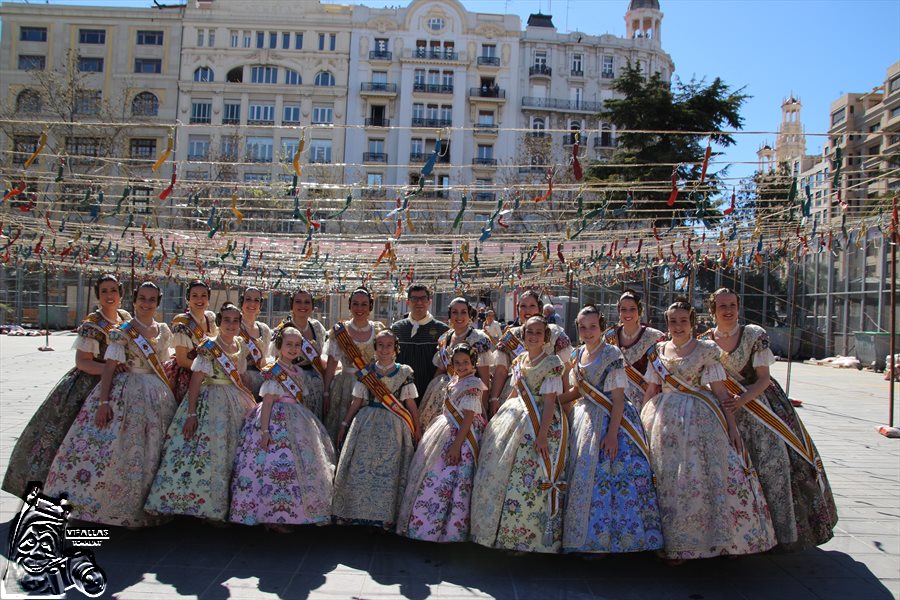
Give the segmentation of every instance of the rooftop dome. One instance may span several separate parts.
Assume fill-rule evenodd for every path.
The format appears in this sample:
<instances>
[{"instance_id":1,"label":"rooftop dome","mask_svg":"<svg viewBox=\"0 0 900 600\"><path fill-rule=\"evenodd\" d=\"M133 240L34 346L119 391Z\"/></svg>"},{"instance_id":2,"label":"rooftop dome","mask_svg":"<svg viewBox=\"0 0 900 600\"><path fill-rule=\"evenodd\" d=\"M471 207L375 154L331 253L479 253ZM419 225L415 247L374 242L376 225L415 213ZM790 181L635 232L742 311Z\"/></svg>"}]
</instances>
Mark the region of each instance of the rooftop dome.
<instances>
[{"instance_id":1,"label":"rooftop dome","mask_svg":"<svg viewBox=\"0 0 900 600\"><path fill-rule=\"evenodd\" d=\"M647 9L660 10L659 0L630 0L629 11L639 9Z\"/></svg>"}]
</instances>

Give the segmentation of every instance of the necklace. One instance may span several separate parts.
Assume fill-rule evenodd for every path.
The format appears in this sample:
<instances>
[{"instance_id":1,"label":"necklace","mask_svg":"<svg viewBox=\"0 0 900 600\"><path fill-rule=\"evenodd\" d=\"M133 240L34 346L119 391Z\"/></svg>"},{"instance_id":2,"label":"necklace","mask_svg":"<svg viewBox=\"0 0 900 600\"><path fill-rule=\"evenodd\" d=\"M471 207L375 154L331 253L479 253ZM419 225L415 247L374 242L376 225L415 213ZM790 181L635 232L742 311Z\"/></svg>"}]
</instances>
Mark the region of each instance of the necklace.
<instances>
[{"instance_id":1,"label":"necklace","mask_svg":"<svg viewBox=\"0 0 900 600\"><path fill-rule=\"evenodd\" d=\"M366 331L372 326L368 323L364 326L360 327L355 325L352 320L347 322L347 326L353 331L362 332ZM307 321L307 327L309 324Z\"/></svg>"},{"instance_id":2,"label":"necklace","mask_svg":"<svg viewBox=\"0 0 900 600\"><path fill-rule=\"evenodd\" d=\"M394 367L394 363L390 363L387 365L382 365L381 363L377 362L376 363L376 367L380 372L385 373L389 372Z\"/></svg>"},{"instance_id":3,"label":"necklace","mask_svg":"<svg viewBox=\"0 0 900 600\"><path fill-rule=\"evenodd\" d=\"M620 335L624 342L628 342L632 341L640 335L642 327L638 326L637 331L633 334L628 334L625 330L624 325L621 330Z\"/></svg>"},{"instance_id":4,"label":"necklace","mask_svg":"<svg viewBox=\"0 0 900 600\"><path fill-rule=\"evenodd\" d=\"M528 359L528 361L530 365L535 365L539 363L546 355L545 351L542 350L533 360L529 354Z\"/></svg>"},{"instance_id":5,"label":"necklace","mask_svg":"<svg viewBox=\"0 0 900 600\"><path fill-rule=\"evenodd\" d=\"M219 342L223 349L229 354L233 354L237 349L237 345L233 338L231 343L227 344L219 337Z\"/></svg>"},{"instance_id":6,"label":"necklace","mask_svg":"<svg viewBox=\"0 0 900 600\"><path fill-rule=\"evenodd\" d=\"M673 338L671 341L676 350L680 350L687 347L689 345L694 341L694 337L690 337L686 343L679 345Z\"/></svg>"},{"instance_id":7,"label":"necklace","mask_svg":"<svg viewBox=\"0 0 900 600\"><path fill-rule=\"evenodd\" d=\"M717 326L714 331L714 336L717 338L728 338L733 336L738 333L740 329L740 325L736 324L732 330L728 331L720 331Z\"/></svg>"},{"instance_id":8,"label":"necklace","mask_svg":"<svg viewBox=\"0 0 900 600\"><path fill-rule=\"evenodd\" d=\"M150 324L146 324L140 320L137 316L134 316L133 319L135 321L144 329L148 330L152 328L154 323L154 321L151 317L151 322Z\"/></svg>"},{"instance_id":9,"label":"necklace","mask_svg":"<svg viewBox=\"0 0 900 600\"><path fill-rule=\"evenodd\" d=\"M602 347L603 347L604 343L602 339L601 342L596 345L593 350L589 350L587 349L587 345L585 345L586 353L589 359L593 357Z\"/></svg>"}]
</instances>

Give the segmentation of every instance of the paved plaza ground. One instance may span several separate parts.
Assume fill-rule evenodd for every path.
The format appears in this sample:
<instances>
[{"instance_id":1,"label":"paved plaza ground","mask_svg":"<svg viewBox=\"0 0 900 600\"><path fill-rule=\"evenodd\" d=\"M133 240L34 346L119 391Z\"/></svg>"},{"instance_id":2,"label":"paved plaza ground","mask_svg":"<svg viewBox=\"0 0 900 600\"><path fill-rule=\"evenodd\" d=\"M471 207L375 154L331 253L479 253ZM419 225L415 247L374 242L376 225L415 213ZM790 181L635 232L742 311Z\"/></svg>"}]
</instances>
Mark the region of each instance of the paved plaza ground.
<instances>
[{"instance_id":1,"label":"paved plaza ground","mask_svg":"<svg viewBox=\"0 0 900 600\"><path fill-rule=\"evenodd\" d=\"M790 555L769 554L739 558L704 560L669 568L651 556L618 556L588 561L577 557L536 555L515 557L469 544L441 545L421 543L353 528L309 527L284 535L247 527L213 528L187 518L141 532L112 528L109 541L94 552L109 579L106 596L127 599L158 598L248 599L253 598L326 598L343 599L400 598L598 599L761 600L862 599L900 598L900 440L888 440L873 430L887 421L887 384L879 374L794 364L790 395L805 402L799 412L820 449L841 516L833 541L820 548ZM23 427L59 377L74 363L71 334L50 336L55 352L38 352L44 338L0 338L0 471L5 471L12 447ZM6 540L9 522L19 507L19 500L0 491L0 539ZM772 374L784 383L786 364L775 364Z\"/></svg>"}]
</instances>

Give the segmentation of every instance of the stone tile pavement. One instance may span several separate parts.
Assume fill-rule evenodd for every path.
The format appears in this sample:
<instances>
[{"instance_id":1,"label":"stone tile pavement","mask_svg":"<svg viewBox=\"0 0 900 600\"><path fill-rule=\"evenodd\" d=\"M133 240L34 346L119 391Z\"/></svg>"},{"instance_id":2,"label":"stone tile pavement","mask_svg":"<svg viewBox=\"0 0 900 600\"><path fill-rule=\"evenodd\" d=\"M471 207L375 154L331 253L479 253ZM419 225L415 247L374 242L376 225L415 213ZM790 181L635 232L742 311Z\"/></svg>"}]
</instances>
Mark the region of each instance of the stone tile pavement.
<instances>
[{"instance_id":1,"label":"stone tile pavement","mask_svg":"<svg viewBox=\"0 0 900 600\"><path fill-rule=\"evenodd\" d=\"M821 548L791 555L767 555L699 561L671 569L650 556L615 556L597 561L565 556L510 556L470 544L434 545L351 528L309 527L284 535L247 527L214 528L186 519L143 531L111 530L111 539L96 551L97 560L110 578L106 596L125 599L188 598L216 599L313 598L352 599L397 598L601 599L744 600L883 599L900 598L900 440L883 439L873 428L887 421L887 383L877 374L794 364L790 395L805 401L800 413L820 450L836 496L841 519L834 539ZM4 471L16 437L54 383L74 361L70 335L51 336L52 353L37 352L44 338L0 338L0 470ZM10 495L0 492L0 539L6 539L8 526L20 503ZM780 363L773 368L774 376L784 383L786 364Z\"/></svg>"}]
</instances>

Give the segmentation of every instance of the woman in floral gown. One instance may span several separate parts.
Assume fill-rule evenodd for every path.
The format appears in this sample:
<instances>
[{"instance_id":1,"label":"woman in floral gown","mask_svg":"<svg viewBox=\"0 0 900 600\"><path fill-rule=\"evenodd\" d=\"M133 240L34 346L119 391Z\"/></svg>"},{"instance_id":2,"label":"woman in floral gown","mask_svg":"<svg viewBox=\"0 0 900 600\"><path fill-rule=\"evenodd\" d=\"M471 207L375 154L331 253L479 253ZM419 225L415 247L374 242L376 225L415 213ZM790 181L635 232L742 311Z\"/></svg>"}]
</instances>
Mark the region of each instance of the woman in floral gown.
<instances>
[{"instance_id":1,"label":"woman in floral gown","mask_svg":"<svg viewBox=\"0 0 900 600\"><path fill-rule=\"evenodd\" d=\"M247 287L240 296L239 303L242 314L241 329L240 334L243 340L246 351L245 360L247 364L247 369L243 375L243 380L246 387L253 392L256 398L260 399L259 391L263 381L262 371L269 361L269 347L272 340L272 331L267 324L257 320L260 313L263 296L261 290L255 287Z\"/></svg>"},{"instance_id":2,"label":"woman in floral gown","mask_svg":"<svg viewBox=\"0 0 900 600\"><path fill-rule=\"evenodd\" d=\"M391 409L360 380L353 388L352 399L338 431L338 445L340 456L335 476L333 512L336 523L366 525L392 530L395 528L401 499L406 488L409 467L414 451L414 442L421 436L415 399L418 395L410 366L395 363L398 347L396 335L388 328L375 335L376 361L366 367L385 387L393 396Z\"/></svg>"},{"instance_id":3,"label":"woman in floral gown","mask_svg":"<svg viewBox=\"0 0 900 600\"><path fill-rule=\"evenodd\" d=\"M173 318L171 329L174 335L174 356L165 363L165 370L177 402L181 403L187 393L192 373L192 363L197 354L197 347L204 338L216 336L215 313L208 310L211 292L209 286L199 279L189 282L186 297L188 311Z\"/></svg>"},{"instance_id":4,"label":"woman in floral gown","mask_svg":"<svg viewBox=\"0 0 900 600\"><path fill-rule=\"evenodd\" d=\"M740 307L739 296L732 290L722 287L710 297L709 308L717 326L705 333L706 338L715 342L720 350L720 359L729 376L747 390L725 401L725 409L735 414L738 427L756 468L771 514L780 549L798 550L823 544L831 539L838 516L826 473L815 465L818 454L813 443L809 445L811 462L789 446L744 407L751 401L755 400L773 412L795 435L797 440L803 441L805 431L799 416L780 386L770 375L768 367L775 362L765 330L755 325L741 326L738 322Z\"/></svg>"},{"instance_id":5,"label":"woman in floral gown","mask_svg":"<svg viewBox=\"0 0 900 600\"><path fill-rule=\"evenodd\" d=\"M85 318L78 330L78 335L73 344L76 351L75 366L66 373L54 387L21 433L11 454L2 486L3 490L24 499L29 481L45 482L52 461L88 395L99 382L104 368L104 357L108 344L108 336L117 326L131 318L128 312L120 309L122 294L122 285L113 274L104 274L95 282L94 291L99 307Z\"/></svg>"},{"instance_id":6,"label":"woman in floral gown","mask_svg":"<svg viewBox=\"0 0 900 600\"><path fill-rule=\"evenodd\" d=\"M626 398L636 409L640 413L642 406L646 383L642 380L647 366L647 351L658 342L665 341L666 337L664 333L642 323L643 307L640 297L632 290L626 290L619 298L617 305L619 325L608 330L605 335L607 343L619 347L626 362L626 373L628 377L625 388Z\"/></svg>"},{"instance_id":7,"label":"woman in floral gown","mask_svg":"<svg viewBox=\"0 0 900 600\"><path fill-rule=\"evenodd\" d=\"M186 402L181 403L167 432L162 460L146 504L147 511L152 513L194 516L217 522L227 520L230 503L230 482L241 431L247 413L257 405L252 393L243 386L240 375L246 370L245 353L240 335L241 312L234 304L224 303L216 317L216 325L220 328L217 338L206 338L198 347Z\"/></svg>"},{"instance_id":8,"label":"woman in floral gown","mask_svg":"<svg viewBox=\"0 0 900 600\"><path fill-rule=\"evenodd\" d=\"M346 351L358 352L362 364L369 364L375 356L374 337L385 327L379 322L370 321L369 317L374 306L374 299L368 289L360 287L352 292L349 299L349 308L351 315L351 320L339 323L330 330L324 349L324 354L328 357L324 377L324 422L332 440L336 443L341 421L345 416L352 399L353 389L357 381L356 374L358 367ZM342 347L341 339L355 346L355 350ZM340 373L335 374L338 364L342 367ZM346 332L346 336L339 332Z\"/></svg>"},{"instance_id":9,"label":"woman in floral gown","mask_svg":"<svg viewBox=\"0 0 900 600\"><path fill-rule=\"evenodd\" d=\"M517 303L517 312L519 320L523 325L507 328L496 347L494 371L489 398L488 416L495 415L500 405L513 393L509 375L512 362L520 354L524 352L523 339L524 323L533 316L542 316L542 302L539 294L533 290L527 290L519 295ZM555 354L564 366L563 377L568 377L568 364L571 352L571 341L563 329L555 324L548 324L549 336L543 348L546 355Z\"/></svg>"},{"instance_id":10,"label":"woman in floral gown","mask_svg":"<svg viewBox=\"0 0 900 600\"><path fill-rule=\"evenodd\" d=\"M436 542L463 542L469 539L470 506L473 482L478 453L478 443L484 428L482 396L487 387L481 378L475 374L480 354L478 349L465 343L453 346L448 353L454 373L444 399L444 411L426 431L415 453L409 473L409 481L401 504L397 533L411 538Z\"/></svg>"},{"instance_id":11,"label":"woman in floral gown","mask_svg":"<svg viewBox=\"0 0 900 600\"><path fill-rule=\"evenodd\" d=\"M166 430L175 411L176 404L162 367L162 359L167 355L172 336L167 326L152 319L161 299L160 289L152 282L144 282L134 292L135 317L109 334L110 344L105 355L106 362L100 384L89 395L54 460L47 478L45 493L53 497L66 493L73 508L70 516L80 520L117 526L138 527L156 524L161 520L145 513L144 504L158 466ZM120 364L128 368L121 372Z\"/></svg>"},{"instance_id":12,"label":"woman in floral gown","mask_svg":"<svg viewBox=\"0 0 900 600\"><path fill-rule=\"evenodd\" d=\"M467 344L478 352L477 374L484 383L486 389L490 382L490 368L493 362L492 344L483 332L474 328L472 321L476 311L465 298L458 297L451 300L448 310L449 323L451 327L439 340L438 348L433 357L433 363L437 368L435 376L429 384L420 404L420 412L423 429L428 429L443 412L447 388L453 370L449 355L447 350L461 343Z\"/></svg>"},{"instance_id":13,"label":"woman in floral gown","mask_svg":"<svg viewBox=\"0 0 900 600\"><path fill-rule=\"evenodd\" d=\"M231 488L232 494L230 516L231 521L248 525L262 524L280 531L287 525L322 524L331 522L332 488L335 465L334 448L322 424L304 405L305 379L302 369L292 362L301 354L301 332L293 327L287 327L279 331L274 341L278 356L277 362L264 368L265 381L260 389L264 401L247 417L241 432L241 442L237 454Z\"/></svg>"},{"instance_id":14,"label":"woman in floral gown","mask_svg":"<svg viewBox=\"0 0 900 600\"><path fill-rule=\"evenodd\" d=\"M311 318L314 308L314 299L310 292L302 288L295 291L292 297L292 312L275 327L276 331L288 326L292 326L302 333L308 352L302 352L294 361L303 371L307 393L304 397L304 406L314 414L319 420L324 422L324 382L323 378L325 370L321 357L328 333L319 320ZM308 353L316 355L311 359Z\"/></svg>"},{"instance_id":15,"label":"woman in floral gown","mask_svg":"<svg viewBox=\"0 0 900 600\"><path fill-rule=\"evenodd\" d=\"M646 439L638 411L625 398L624 389L627 384L622 353L604 340L605 319L592 304L580 310L576 320L579 337L584 344L573 352L572 390L560 396L564 403L581 397L573 412L567 480L569 487L564 518L563 550L567 552L600 553L636 552L661 549L663 545L662 527Z\"/></svg>"},{"instance_id":16,"label":"woman in floral gown","mask_svg":"<svg viewBox=\"0 0 900 600\"><path fill-rule=\"evenodd\" d=\"M665 312L671 341L660 343L651 351L650 362L645 377L648 385L641 417L650 443L652 468L657 478L657 491L663 527L665 557L674 562L729 554L736 555L763 552L775 545L775 534L766 502L749 458L743 455L741 438L732 414L720 408L728 395L723 383L725 373L719 360L719 350L715 343L693 339L696 316L692 306L684 301L676 301Z\"/></svg>"},{"instance_id":17,"label":"woman in floral gown","mask_svg":"<svg viewBox=\"0 0 900 600\"><path fill-rule=\"evenodd\" d=\"M558 397L563 391L563 364L555 354L545 352L545 346L551 338L550 328L541 316L533 316L526 321L523 332L524 351L513 362L513 393L489 422L482 439L478 467L474 482L471 524L472 540L484 546L522 552L556 553L560 551L562 539L562 514L565 486L565 468L568 443L568 428L567 417L558 405Z\"/></svg>"}]
</instances>

